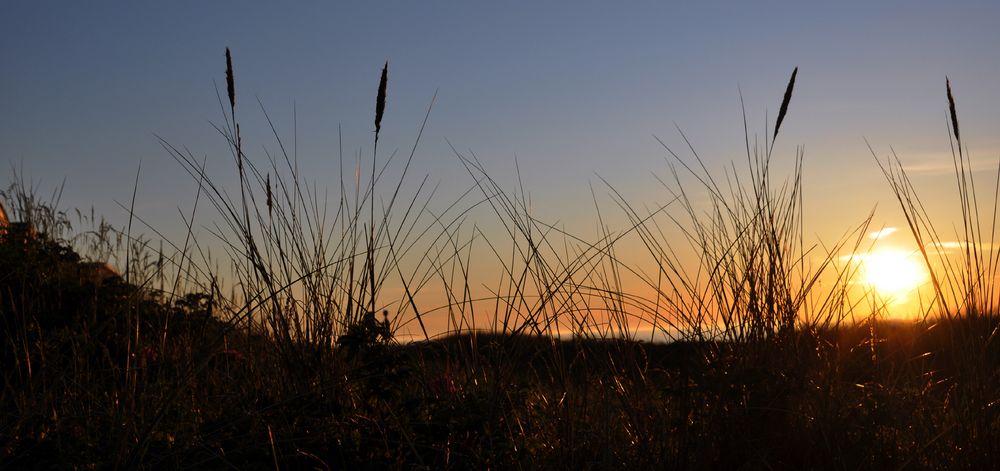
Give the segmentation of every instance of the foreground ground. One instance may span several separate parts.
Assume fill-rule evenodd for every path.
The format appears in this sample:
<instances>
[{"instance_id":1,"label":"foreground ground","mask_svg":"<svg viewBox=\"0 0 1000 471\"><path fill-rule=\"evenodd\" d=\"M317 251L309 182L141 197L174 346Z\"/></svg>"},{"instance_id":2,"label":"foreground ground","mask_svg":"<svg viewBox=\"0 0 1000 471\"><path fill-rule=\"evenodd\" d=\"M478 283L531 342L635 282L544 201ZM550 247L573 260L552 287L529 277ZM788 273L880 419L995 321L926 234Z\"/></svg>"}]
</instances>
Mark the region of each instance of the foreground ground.
<instances>
[{"instance_id":1,"label":"foreground ground","mask_svg":"<svg viewBox=\"0 0 1000 471\"><path fill-rule=\"evenodd\" d=\"M309 346L215 318L213 292L173 298L115 277L94 278L73 250L42 235L22 238L9 230L0 240L0 300L3 388L0 398L0 467L57 468L149 467L158 468L406 468L431 469L542 468L564 469L831 468L989 468L1000 458L1000 358L996 315L964 316L956 320L910 324L869 323L821 331L796 331L749 342L681 342L665 345L594 339L567 340L475 334L400 345L369 324L346 325L337 345Z\"/></svg>"}]
</instances>

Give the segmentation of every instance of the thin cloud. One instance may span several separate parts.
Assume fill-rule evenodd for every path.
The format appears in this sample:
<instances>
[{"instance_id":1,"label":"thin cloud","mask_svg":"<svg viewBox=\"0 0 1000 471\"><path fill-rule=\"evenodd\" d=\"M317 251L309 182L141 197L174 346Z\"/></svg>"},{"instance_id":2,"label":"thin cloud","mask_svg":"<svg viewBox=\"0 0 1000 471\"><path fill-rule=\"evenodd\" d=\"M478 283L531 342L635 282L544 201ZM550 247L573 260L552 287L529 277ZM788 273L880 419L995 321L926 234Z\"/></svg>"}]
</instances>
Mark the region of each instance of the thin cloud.
<instances>
[{"instance_id":1,"label":"thin cloud","mask_svg":"<svg viewBox=\"0 0 1000 471\"><path fill-rule=\"evenodd\" d=\"M939 156L930 157L913 162L909 162L903 161L903 169L910 175L932 176L945 175L953 175L955 172L954 164L950 156ZM997 171L997 159L981 158L966 164L967 166L966 170L975 173L985 172L995 174Z\"/></svg>"},{"instance_id":2,"label":"thin cloud","mask_svg":"<svg viewBox=\"0 0 1000 471\"><path fill-rule=\"evenodd\" d=\"M898 228L894 227L885 227L883 229L869 233L868 237L873 240L879 240L885 238L898 231Z\"/></svg>"},{"instance_id":3,"label":"thin cloud","mask_svg":"<svg viewBox=\"0 0 1000 471\"><path fill-rule=\"evenodd\" d=\"M998 248L998 244L984 243L972 244L962 241L941 241L939 242L931 242L927 244L928 247L937 249L945 253L949 253L955 250L963 250L970 248L979 251L992 251Z\"/></svg>"}]
</instances>

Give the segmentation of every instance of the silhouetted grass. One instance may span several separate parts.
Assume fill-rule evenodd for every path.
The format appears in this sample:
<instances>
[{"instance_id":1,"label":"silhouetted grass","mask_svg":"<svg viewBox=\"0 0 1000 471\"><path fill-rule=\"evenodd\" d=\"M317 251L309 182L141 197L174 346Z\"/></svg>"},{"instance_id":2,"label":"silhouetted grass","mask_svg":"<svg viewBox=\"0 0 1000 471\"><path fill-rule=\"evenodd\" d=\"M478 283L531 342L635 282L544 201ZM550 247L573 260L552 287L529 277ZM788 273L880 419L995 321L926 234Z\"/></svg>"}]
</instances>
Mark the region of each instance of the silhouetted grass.
<instances>
[{"instance_id":1,"label":"silhouetted grass","mask_svg":"<svg viewBox=\"0 0 1000 471\"><path fill-rule=\"evenodd\" d=\"M937 313L912 322L887 322L846 299L853 268L835 263L842 252L857 253L870 218L822 253L803 242L801 150L788 180L776 181L772 169L774 141L789 112L797 68L787 86L770 142L746 142L746 168L713 175L690 145L691 159L670 150L670 178L662 179L668 202L641 210L608 185L614 201L629 221L623 229L608 228L598 207L601 231L595 241L568 233L532 215L524 190L505 191L474 154L455 152L474 183L469 193L439 212L424 181L411 185L407 173L420 137L403 163L378 152L386 104L388 63L382 70L375 102L375 133L371 157L357 163L353 185L342 175L332 206L306 181L272 125L279 152L257 161L244 153L231 52L226 50L228 111L218 129L236 161L240 194L229 194L188 151L161 142L198 185L194 206L208 202L220 215L209 229L232 263L227 275L205 254L207 241L196 238L193 208L183 243L164 248L77 213L89 231L74 228L55 196L46 203L20 178L0 196L13 224L0 228L0 335L4 386L0 398L0 466L46 468L365 468L481 469L978 468L991 468L1000 453L1000 348L993 281L997 259L991 242L996 223L981 221L969 162L961 146L950 83L947 94L954 130L965 258L954 264L933 248L943 246L897 159L881 166L933 273ZM495 256L502 275L487 300L473 293L470 270L474 241ZM461 231L474 208L487 208L501 225L501 235ZM618 258L617 246L640 243L658 271L650 275ZM424 320L438 311L449 314L448 335L433 336ZM427 306L420 294L436 283L447 294L446 306ZM98 262L124 262L123 276L90 276ZM633 326L644 323L669 343L646 343ZM415 323L424 338L399 343L395 334ZM398 180L386 181L389 166L402 164ZM645 294L629 291L628 279L638 279ZM694 265L677 252L686 245L694 254Z\"/></svg>"}]
</instances>

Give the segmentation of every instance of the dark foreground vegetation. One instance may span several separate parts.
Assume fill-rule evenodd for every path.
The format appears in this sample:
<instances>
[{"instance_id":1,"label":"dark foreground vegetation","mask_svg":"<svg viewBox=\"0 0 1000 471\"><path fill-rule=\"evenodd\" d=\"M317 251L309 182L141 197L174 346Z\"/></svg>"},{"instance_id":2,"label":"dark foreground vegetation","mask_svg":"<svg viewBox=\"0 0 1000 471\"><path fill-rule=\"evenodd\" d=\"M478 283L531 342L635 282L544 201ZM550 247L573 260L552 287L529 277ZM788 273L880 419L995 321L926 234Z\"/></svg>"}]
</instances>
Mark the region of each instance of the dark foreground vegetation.
<instances>
[{"instance_id":1,"label":"dark foreground vegetation","mask_svg":"<svg viewBox=\"0 0 1000 471\"><path fill-rule=\"evenodd\" d=\"M232 152L240 189L227 191L205 172L205 162L163 140L164 148L198 183L194 204L208 202L219 214L208 230L222 245L232 273L224 277L195 234L194 208L185 219L187 238L158 248L131 231L141 220L130 211L129 226L117 230L78 214L93 230L74 232L56 203L43 203L22 180L0 194L11 224L0 224L0 372L0 468L312 469L988 469L1000 462L1000 320L995 282L1000 256L992 243L996 219L982 218L967 156L962 151L953 97L948 87L960 205L962 253L943 256L933 249L951 240L936 233L898 159L877 160L896 196L933 279L933 306L915 322L881 321L884 306L851 299L852 264L837 265L842 253L858 253L867 222L819 256L803 243L801 153L792 161L793 175L786 182L772 182L772 150L794 88L794 71L773 128L760 143L747 136L746 173L713 178L698 156L685 160L670 150L674 183L664 186L670 201L641 211L608 185L608 193L629 222L621 231L604 227L595 242L561 232L532 215L523 190L506 193L476 158L455 152L481 198L434 211L425 184L404 185L409 159L395 175L385 169L400 163L377 152L386 104L388 65L382 70L376 98L374 144L369 162L357 161L352 190L342 177L333 205L321 198L273 129L279 150L259 160L248 157L238 123L232 57L227 50L226 114L217 129ZM474 241L497 257L502 274L489 299L472 300L469 269ZM446 294L451 337L428 334L421 292L434 282ZM488 208L499 221L501 238L462 228L472 208ZM626 240L647 249L655 274L625 265L614 248ZM641 320L671 339L671 343L640 343L628 327ZM396 333L419 326L423 339L400 343ZM653 295L632 294L621 277L630 275ZM120 276L98 262L114 256L123 270ZM687 259L676 256L677 246L694 249ZM671 224L681 228L673 237L662 229Z\"/></svg>"},{"instance_id":2,"label":"dark foreground vegetation","mask_svg":"<svg viewBox=\"0 0 1000 471\"><path fill-rule=\"evenodd\" d=\"M0 427L0 466L34 468L97 468L128 465L161 468L421 468L680 469L703 468L990 468L1000 456L1000 351L996 339L997 319L984 317L924 323L873 323L820 331L795 331L778 340L759 342L678 342L667 344L475 334L404 344L393 343L359 323L339 349L317 350L303 345L292 359L269 338L246 334L211 316L213 295L190 295L168 303L155 293L113 277L98 284L81 277L79 257L69 248L42 235L26 240L9 233L0 240L0 280L4 381Z\"/></svg>"}]
</instances>

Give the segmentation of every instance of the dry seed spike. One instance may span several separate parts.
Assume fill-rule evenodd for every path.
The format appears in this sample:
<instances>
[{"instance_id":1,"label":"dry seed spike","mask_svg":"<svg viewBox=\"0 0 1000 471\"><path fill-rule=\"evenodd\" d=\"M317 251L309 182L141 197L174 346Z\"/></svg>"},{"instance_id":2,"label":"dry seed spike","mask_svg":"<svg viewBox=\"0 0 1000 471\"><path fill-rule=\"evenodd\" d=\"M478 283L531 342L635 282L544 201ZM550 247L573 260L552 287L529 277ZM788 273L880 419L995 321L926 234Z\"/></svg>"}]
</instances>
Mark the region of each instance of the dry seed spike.
<instances>
[{"instance_id":1,"label":"dry seed spike","mask_svg":"<svg viewBox=\"0 0 1000 471\"><path fill-rule=\"evenodd\" d=\"M233 111L235 108L235 90L233 69L230 49L227 46L226 51L226 61L227 65L226 72L226 77L228 97L230 102L231 108Z\"/></svg>"},{"instance_id":2,"label":"dry seed spike","mask_svg":"<svg viewBox=\"0 0 1000 471\"><path fill-rule=\"evenodd\" d=\"M960 134L956 108L950 84L950 80L946 76L946 86L950 117L956 142L958 142L961 146Z\"/></svg>"},{"instance_id":3,"label":"dry seed spike","mask_svg":"<svg viewBox=\"0 0 1000 471\"><path fill-rule=\"evenodd\" d=\"M775 126L774 135L773 133L772 141L775 139L779 131L781 125L787 112L788 107L793 91L798 68L795 67L788 84L781 104Z\"/></svg>"},{"instance_id":4,"label":"dry seed spike","mask_svg":"<svg viewBox=\"0 0 1000 471\"><path fill-rule=\"evenodd\" d=\"M387 86L387 74L388 62L386 61L383 69L381 75L378 91L376 105L375 128L376 135L379 133L382 119L385 107L386 92Z\"/></svg>"}]
</instances>

